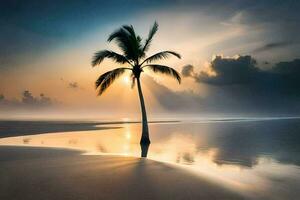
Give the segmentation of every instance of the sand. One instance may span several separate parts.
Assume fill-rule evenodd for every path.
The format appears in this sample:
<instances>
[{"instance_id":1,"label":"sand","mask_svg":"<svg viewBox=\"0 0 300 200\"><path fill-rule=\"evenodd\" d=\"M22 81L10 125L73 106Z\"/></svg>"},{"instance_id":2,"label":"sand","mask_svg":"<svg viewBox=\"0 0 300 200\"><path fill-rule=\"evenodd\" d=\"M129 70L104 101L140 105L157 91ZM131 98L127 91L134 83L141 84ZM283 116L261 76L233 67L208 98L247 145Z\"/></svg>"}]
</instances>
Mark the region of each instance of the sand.
<instances>
[{"instance_id":1,"label":"sand","mask_svg":"<svg viewBox=\"0 0 300 200\"><path fill-rule=\"evenodd\" d=\"M180 199L184 200L193 199L202 199L206 200L215 199L229 200L238 199L244 199L238 194L233 192L219 184L203 177L196 176L190 172L168 164L140 158L116 156L95 156L80 155L80 152L60 149L21 147L11 147L5 146L0 148L0 199L7 200L26 200L30 199L35 200L76 200L109 200L128 199L132 200L137 199L142 200L151 199L173 200Z\"/></svg>"}]
</instances>

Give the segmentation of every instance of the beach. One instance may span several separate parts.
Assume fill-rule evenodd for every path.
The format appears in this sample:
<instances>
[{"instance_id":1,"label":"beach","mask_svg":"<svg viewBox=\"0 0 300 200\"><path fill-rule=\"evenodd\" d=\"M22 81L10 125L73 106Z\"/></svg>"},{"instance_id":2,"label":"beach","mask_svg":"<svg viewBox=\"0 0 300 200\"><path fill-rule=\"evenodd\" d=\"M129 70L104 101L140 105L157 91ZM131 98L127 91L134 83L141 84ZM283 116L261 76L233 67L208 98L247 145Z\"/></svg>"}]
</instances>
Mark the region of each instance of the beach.
<instances>
[{"instance_id":1,"label":"beach","mask_svg":"<svg viewBox=\"0 0 300 200\"><path fill-rule=\"evenodd\" d=\"M180 199L184 200L191 199L244 199L238 194L233 192L205 177L200 177L171 165L146 159L120 156L88 156L80 155L80 152L61 149L40 148L28 147L8 147L2 146L0 149L0 174L1 178L0 185L0 199L45 200L61 199L68 200L83 199L81 200L122 199Z\"/></svg>"},{"instance_id":2,"label":"beach","mask_svg":"<svg viewBox=\"0 0 300 200\"><path fill-rule=\"evenodd\" d=\"M278 200L285 199L296 200L300 194L298 189L300 184L299 133L300 127L298 118L244 118L242 119L231 119L176 121L157 121L149 124L152 143L145 149L139 144L141 124L129 122L99 121L0 121L0 199L10 200L61 199L85 199L89 200L98 199L198 199L221 199ZM147 152L147 158L141 158L142 150Z\"/></svg>"}]
</instances>

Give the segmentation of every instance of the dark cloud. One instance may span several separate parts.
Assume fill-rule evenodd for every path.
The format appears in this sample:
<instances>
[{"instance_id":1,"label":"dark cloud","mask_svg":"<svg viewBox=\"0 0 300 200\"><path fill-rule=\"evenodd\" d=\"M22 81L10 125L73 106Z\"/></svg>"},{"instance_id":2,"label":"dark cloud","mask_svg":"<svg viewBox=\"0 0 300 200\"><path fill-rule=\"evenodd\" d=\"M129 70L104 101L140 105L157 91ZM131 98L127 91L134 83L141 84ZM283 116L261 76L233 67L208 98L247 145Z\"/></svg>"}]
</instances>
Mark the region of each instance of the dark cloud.
<instances>
[{"instance_id":1,"label":"dark cloud","mask_svg":"<svg viewBox=\"0 0 300 200\"><path fill-rule=\"evenodd\" d=\"M38 103L38 99L32 96L32 94L27 90L23 92L22 101L22 103L30 105L33 105Z\"/></svg>"},{"instance_id":2,"label":"dark cloud","mask_svg":"<svg viewBox=\"0 0 300 200\"><path fill-rule=\"evenodd\" d=\"M223 58L218 56L210 63L210 70L214 72L214 75L204 71L190 75L196 82L204 84L210 89L210 96L209 96L202 100L201 104L208 108L221 111L246 112L258 111L256 112L299 113L300 111L300 107L299 103L300 99L300 59L296 59L292 61L282 62L277 63L271 68L267 70L263 70L257 66L255 59L250 56L240 56L236 58Z\"/></svg>"},{"instance_id":3,"label":"dark cloud","mask_svg":"<svg viewBox=\"0 0 300 200\"><path fill-rule=\"evenodd\" d=\"M64 83L66 85L67 85L68 88L76 90L77 89L82 89L84 88L80 87L79 83L75 81L68 81L63 78L60 78L60 81Z\"/></svg>"},{"instance_id":4,"label":"dark cloud","mask_svg":"<svg viewBox=\"0 0 300 200\"><path fill-rule=\"evenodd\" d=\"M38 96L40 97L34 97L30 91L27 90L22 93L21 105L22 103L25 106L40 107L44 107L52 105L53 104L52 99L46 96L42 93Z\"/></svg>"},{"instance_id":5,"label":"dark cloud","mask_svg":"<svg viewBox=\"0 0 300 200\"><path fill-rule=\"evenodd\" d=\"M186 65L183 67L181 72L182 76L187 77L192 76L194 72L193 66L189 64L190 65Z\"/></svg>"},{"instance_id":6,"label":"dark cloud","mask_svg":"<svg viewBox=\"0 0 300 200\"><path fill-rule=\"evenodd\" d=\"M272 88L281 92L288 91L292 90L300 95L300 59L296 59L292 61L284 62L280 62L276 64L268 70L263 70L255 65L257 65L256 59L248 55L246 56L239 56L236 58L224 58L218 55L210 64L210 70L215 74L212 74L206 71L202 71L199 73L193 73L188 76L194 78L195 81L209 84L222 86L227 85L238 85L246 87L252 87L256 89L268 89ZM188 65L189 70L193 72L194 68ZM182 69L186 70L187 66Z\"/></svg>"},{"instance_id":7,"label":"dark cloud","mask_svg":"<svg viewBox=\"0 0 300 200\"><path fill-rule=\"evenodd\" d=\"M295 60L291 61L280 62L275 65L272 70L277 73L279 73L285 75L287 74L291 76L295 75L295 76L299 77L300 73L300 59L293 59Z\"/></svg>"},{"instance_id":8,"label":"dark cloud","mask_svg":"<svg viewBox=\"0 0 300 200\"><path fill-rule=\"evenodd\" d=\"M74 89L78 89L79 87L78 83L76 82L70 82L68 85L68 87Z\"/></svg>"},{"instance_id":9,"label":"dark cloud","mask_svg":"<svg viewBox=\"0 0 300 200\"><path fill-rule=\"evenodd\" d=\"M184 66L182 70L183 76L192 78L196 82L203 85L201 87L208 91L208 94L202 94L202 90L197 93L185 90L176 92L150 78L144 80L146 84L150 87L153 94L163 107L169 111L185 113L212 114L221 114L266 115L295 115L300 113L300 59L296 59L292 61L280 62L276 64L268 70L264 70L258 67L257 63L253 57L249 56L239 56L235 58L223 58L219 55L210 63L210 70L214 72L214 75L208 72L199 72L191 65Z\"/></svg>"},{"instance_id":10,"label":"dark cloud","mask_svg":"<svg viewBox=\"0 0 300 200\"><path fill-rule=\"evenodd\" d=\"M220 56L216 56L216 58L211 62L210 66L211 70L217 75L212 75L207 72L203 71L195 77L197 81L204 82L212 84L220 84L224 85L229 84L242 84L250 82L254 79L256 75L259 71L259 68L256 67L256 60L255 60L250 56L240 56L236 58L223 58Z\"/></svg>"},{"instance_id":11,"label":"dark cloud","mask_svg":"<svg viewBox=\"0 0 300 200\"><path fill-rule=\"evenodd\" d=\"M37 97L33 96L31 92L29 90L25 90L22 94L22 95L20 100L14 99L6 99L4 95L0 95L0 105L1 109L11 110L11 109L15 110L22 109L36 109L47 108L55 105L57 103L51 99L52 98L46 96L42 93Z\"/></svg>"},{"instance_id":12,"label":"dark cloud","mask_svg":"<svg viewBox=\"0 0 300 200\"><path fill-rule=\"evenodd\" d=\"M264 45L264 46L257 48L254 50L253 49L253 53L258 53L271 50L276 49L277 49L281 48L286 47L293 44L294 43L288 42L275 42L273 43L269 43Z\"/></svg>"}]
</instances>

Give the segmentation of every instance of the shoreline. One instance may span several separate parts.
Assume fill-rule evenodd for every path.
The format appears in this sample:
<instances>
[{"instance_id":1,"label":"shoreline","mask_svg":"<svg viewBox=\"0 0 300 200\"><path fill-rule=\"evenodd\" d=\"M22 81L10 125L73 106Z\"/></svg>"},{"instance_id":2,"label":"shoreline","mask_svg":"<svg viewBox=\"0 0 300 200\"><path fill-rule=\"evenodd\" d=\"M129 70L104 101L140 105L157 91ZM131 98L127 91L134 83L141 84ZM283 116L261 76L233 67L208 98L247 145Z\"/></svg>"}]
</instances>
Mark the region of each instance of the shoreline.
<instances>
[{"instance_id":1,"label":"shoreline","mask_svg":"<svg viewBox=\"0 0 300 200\"><path fill-rule=\"evenodd\" d=\"M90 131L110 129L115 129L122 128L122 125L127 124L139 124L139 121L116 121L106 122L84 121L46 121L40 120L42 121L20 120L0 120L0 138L5 138L9 137L22 136L42 134L53 133L67 132L82 131ZM176 123L181 121L172 121L150 121L149 124L170 123ZM27 130L29 126L30 130Z\"/></svg>"},{"instance_id":2,"label":"shoreline","mask_svg":"<svg viewBox=\"0 0 300 200\"><path fill-rule=\"evenodd\" d=\"M86 156L80 155L78 151L59 149L32 147L0 146L0 174L3 178L0 183L0 199L98 199L208 199L244 199L241 195L229 190L223 186L203 177L198 177L189 172L171 165L147 159L131 157L106 155L99 155L95 156L91 155Z\"/></svg>"}]
</instances>

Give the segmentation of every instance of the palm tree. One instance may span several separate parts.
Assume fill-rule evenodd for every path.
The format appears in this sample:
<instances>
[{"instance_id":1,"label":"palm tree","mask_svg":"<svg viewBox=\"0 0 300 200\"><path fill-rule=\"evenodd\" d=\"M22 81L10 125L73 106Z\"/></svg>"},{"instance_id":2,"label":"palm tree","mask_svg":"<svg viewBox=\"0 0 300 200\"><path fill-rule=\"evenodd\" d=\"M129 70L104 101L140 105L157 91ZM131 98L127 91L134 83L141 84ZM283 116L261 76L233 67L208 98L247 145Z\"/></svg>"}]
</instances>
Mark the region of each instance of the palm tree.
<instances>
[{"instance_id":1,"label":"palm tree","mask_svg":"<svg viewBox=\"0 0 300 200\"><path fill-rule=\"evenodd\" d=\"M181 57L179 54L173 51L162 51L151 56L146 58L146 52L148 51L153 38L158 29L158 24L155 22L149 32L147 39L144 42L141 37L135 33L134 29L132 25L124 25L120 28L111 34L108 38L107 42L115 41L118 46L121 50L123 54L120 54L113 51L107 50L102 50L95 53L92 59L92 63L91 63L93 67L100 64L105 58L109 58L119 64L127 64L129 67L122 67L114 69L103 74L99 76L95 83L96 87L98 90L98 95L102 95L105 90L119 77L126 71L131 71L132 85L132 89L137 81L137 85L141 108L142 116L142 135L140 143L143 144L150 144L147 118L145 105L140 80L140 76L143 71L144 73L144 68L147 68L151 70L155 73L160 73L174 77L180 84L181 78L178 72L174 69L170 67L158 64L151 64L155 61L168 58L171 55L176 57L180 59Z\"/></svg>"}]
</instances>

